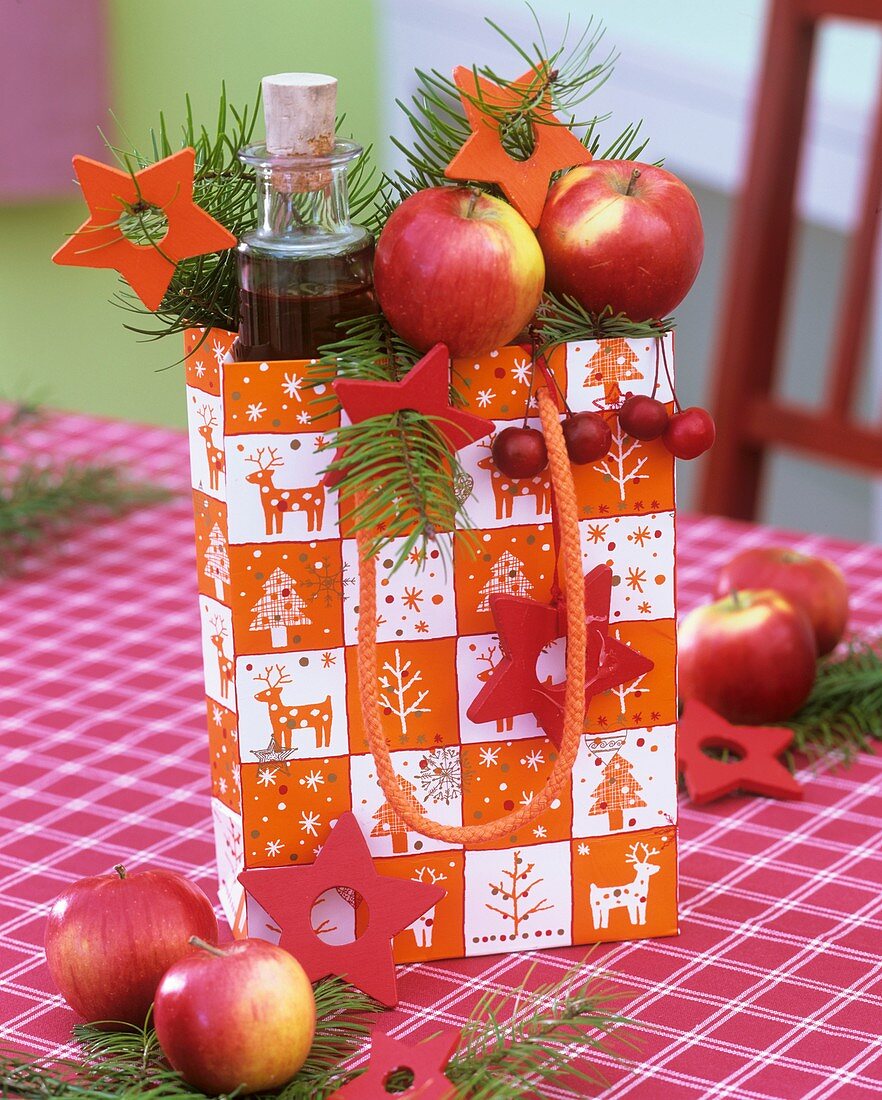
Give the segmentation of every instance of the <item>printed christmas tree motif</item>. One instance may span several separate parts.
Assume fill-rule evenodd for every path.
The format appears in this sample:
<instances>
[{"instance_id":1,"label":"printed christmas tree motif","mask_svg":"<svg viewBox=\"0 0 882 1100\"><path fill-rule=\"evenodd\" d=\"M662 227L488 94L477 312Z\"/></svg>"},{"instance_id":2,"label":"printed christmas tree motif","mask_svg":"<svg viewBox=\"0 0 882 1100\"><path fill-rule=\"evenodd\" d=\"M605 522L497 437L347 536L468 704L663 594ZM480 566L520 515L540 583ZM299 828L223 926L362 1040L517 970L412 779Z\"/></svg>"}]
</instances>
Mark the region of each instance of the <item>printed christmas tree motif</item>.
<instances>
[{"instance_id":1,"label":"printed christmas tree motif","mask_svg":"<svg viewBox=\"0 0 882 1100\"><path fill-rule=\"evenodd\" d=\"M392 841L392 851L396 854L406 853L408 849L407 837L408 833L407 827L395 811L388 803L384 802L372 816L377 823L370 833L370 837L390 837ZM413 784L399 775L398 782L404 793L408 808L413 812L425 815L426 811L416 797L416 790Z\"/></svg>"},{"instance_id":2,"label":"printed christmas tree motif","mask_svg":"<svg viewBox=\"0 0 882 1100\"><path fill-rule=\"evenodd\" d=\"M645 925L650 878L660 871L661 867L651 862L652 857L660 854L661 849L651 848L646 843L636 843L630 846L624 861L634 867L634 881L607 886L600 886L595 883L590 883L590 904L594 929L608 929L610 911L626 908L631 925Z\"/></svg>"},{"instance_id":3,"label":"printed christmas tree motif","mask_svg":"<svg viewBox=\"0 0 882 1100\"><path fill-rule=\"evenodd\" d=\"M396 647L395 652L394 665L386 661L383 667L383 673L379 678L379 685L383 689L378 700L379 705L386 713L395 715L399 720L402 743L406 742L408 735L408 725L407 720L411 714L420 715L430 713L432 708L421 706L429 694L428 690L421 690L417 687L422 681L422 673L419 669L411 673L412 661L409 659L402 664L400 652ZM417 693L408 702L408 696L413 692Z\"/></svg>"},{"instance_id":4,"label":"printed christmas tree motif","mask_svg":"<svg viewBox=\"0 0 882 1100\"><path fill-rule=\"evenodd\" d=\"M604 388L604 403L606 408L617 408L622 402L622 393L619 383L624 382L641 380L645 377L636 367L639 358L624 339L601 340L599 348L588 362L588 374L583 387L593 387L602 384Z\"/></svg>"},{"instance_id":5,"label":"printed christmas tree motif","mask_svg":"<svg viewBox=\"0 0 882 1100\"><path fill-rule=\"evenodd\" d=\"M503 655L499 646L489 646L487 651L477 655L476 660L487 665L486 669L481 670L477 675L477 680L482 684L488 681ZM512 731L514 720L511 716L496 720L496 733Z\"/></svg>"},{"instance_id":6,"label":"printed christmas tree motif","mask_svg":"<svg viewBox=\"0 0 882 1100\"><path fill-rule=\"evenodd\" d=\"M230 584L230 568L229 558L224 537L219 525L215 523L209 534L209 545L205 553L205 561L204 576L214 581L217 600L223 601L225 597L225 590L224 586Z\"/></svg>"},{"instance_id":7,"label":"printed christmas tree motif","mask_svg":"<svg viewBox=\"0 0 882 1100\"><path fill-rule=\"evenodd\" d=\"M447 805L461 797L465 780L459 749L455 747L443 747L431 750L422 757L419 763L420 771L418 778L424 795L435 803L443 802Z\"/></svg>"},{"instance_id":8,"label":"printed christmas tree motif","mask_svg":"<svg viewBox=\"0 0 882 1100\"><path fill-rule=\"evenodd\" d=\"M206 460L209 473L209 484L211 489L218 490L220 474L225 472L225 454L223 448L215 446L213 434L214 430L219 424L214 412L209 405L205 404L197 410L202 424L198 429L198 433L204 442L206 454Z\"/></svg>"},{"instance_id":9,"label":"printed christmas tree motif","mask_svg":"<svg viewBox=\"0 0 882 1100\"><path fill-rule=\"evenodd\" d=\"M641 798L642 788L632 774L632 764L619 753L626 740L624 736L587 740L589 750L603 766L602 779L591 795L593 802L587 813L592 815L607 814L610 832L624 828L623 811L647 806L646 802Z\"/></svg>"},{"instance_id":10,"label":"printed christmas tree motif","mask_svg":"<svg viewBox=\"0 0 882 1100\"><path fill-rule=\"evenodd\" d=\"M530 896L544 879L541 878L529 879L535 866L532 862L524 865L520 851L516 850L512 853L512 869L503 871L501 875L509 880L507 885L502 881L496 884L489 884L492 897L500 897L500 904L508 904L506 909L485 902L485 907L501 916L503 920L511 922L511 930L509 938L513 939L518 937L522 925L537 913L554 909L545 897L531 903Z\"/></svg>"},{"instance_id":11,"label":"printed christmas tree motif","mask_svg":"<svg viewBox=\"0 0 882 1100\"><path fill-rule=\"evenodd\" d=\"M491 568L491 577L478 593L481 597L477 610L483 612L490 610L490 595L500 593L518 596L529 596L533 590L533 585L526 576L523 563L509 551L505 550Z\"/></svg>"},{"instance_id":12,"label":"printed christmas tree motif","mask_svg":"<svg viewBox=\"0 0 882 1100\"><path fill-rule=\"evenodd\" d=\"M255 606L251 609L255 616L250 625L252 631L269 630L273 648L285 648L289 643L289 630L294 627L311 623L311 619L304 614L305 602L297 593L293 579L278 566L271 574L263 587L264 594Z\"/></svg>"},{"instance_id":13,"label":"printed christmas tree motif","mask_svg":"<svg viewBox=\"0 0 882 1100\"><path fill-rule=\"evenodd\" d=\"M641 444L624 433L617 417L613 417L611 425L612 431L612 442L610 451L601 464L592 468L603 475L618 486L620 502L624 502L626 498L626 486L648 479L648 476L640 472L647 461L647 457L633 458L635 452L641 448Z\"/></svg>"},{"instance_id":14,"label":"printed christmas tree motif","mask_svg":"<svg viewBox=\"0 0 882 1100\"><path fill-rule=\"evenodd\" d=\"M643 693L641 686L646 674L644 673L629 683L620 685L612 689L612 693L619 699L620 713L624 718L626 711L626 698L632 695L639 699ZM621 641L621 632L617 628L615 632L615 637L617 641ZM630 646L630 642L625 644Z\"/></svg>"},{"instance_id":15,"label":"printed christmas tree motif","mask_svg":"<svg viewBox=\"0 0 882 1100\"><path fill-rule=\"evenodd\" d=\"M431 948L432 944L436 910L437 906L433 906L406 929L412 932L417 946L421 948ZM412 881L424 883L437 884L447 881L447 876L429 866L421 866L411 876Z\"/></svg>"}]
</instances>

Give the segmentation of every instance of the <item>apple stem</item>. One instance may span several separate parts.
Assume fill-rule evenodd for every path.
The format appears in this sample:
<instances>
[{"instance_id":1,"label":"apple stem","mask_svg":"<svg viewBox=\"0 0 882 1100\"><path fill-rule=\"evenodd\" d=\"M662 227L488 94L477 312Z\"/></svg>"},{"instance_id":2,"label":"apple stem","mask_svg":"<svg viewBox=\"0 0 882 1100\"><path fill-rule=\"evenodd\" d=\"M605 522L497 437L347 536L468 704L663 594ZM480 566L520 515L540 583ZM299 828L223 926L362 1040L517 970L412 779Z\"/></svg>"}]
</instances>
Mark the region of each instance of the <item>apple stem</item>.
<instances>
[{"instance_id":1,"label":"apple stem","mask_svg":"<svg viewBox=\"0 0 882 1100\"><path fill-rule=\"evenodd\" d=\"M625 194L627 196L631 196L633 186L641 174L639 170L635 168L631 174Z\"/></svg>"},{"instance_id":2,"label":"apple stem","mask_svg":"<svg viewBox=\"0 0 882 1100\"><path fill-rule=\"evenodd\" d=\"M481 194L480 190L476 188L472 188L472 192L467 209L465 213L465 218L470 218L474 211L477 201Z\"/></svg>"},{"instance_id":3,"label":"apple stem","mask_svg":"<svg viewBox=\"0 0 882 1100\"><path fill-rule=\"evenodd\" d=\"M742 607L742 602L739 593L737 589L732 589L730 593L730 598L734 607L740 610Z\"/></svg>"},{"instance_id":4,"label":"apple stem","mask_svg":"<svg viewBox=\"0 0 882 1100\"><path fill-rule=\"evenodd\" d=\"M216 956L220 957L224 957L224 952L215 946L210 944L196 936L192 936L188 940L189 944Z\"/></svg>"},{"instance_id":5,"label":"apple stem","mask_svg":"<svg viewBox=\"0 0 882 1100\"><path fill-rule=\"evenodd\" d=\"M120 879L123 880L127 877L127 873L125 868L122 864L114 865L114 869L117 873Z\"/></svg>"}]
</instances>

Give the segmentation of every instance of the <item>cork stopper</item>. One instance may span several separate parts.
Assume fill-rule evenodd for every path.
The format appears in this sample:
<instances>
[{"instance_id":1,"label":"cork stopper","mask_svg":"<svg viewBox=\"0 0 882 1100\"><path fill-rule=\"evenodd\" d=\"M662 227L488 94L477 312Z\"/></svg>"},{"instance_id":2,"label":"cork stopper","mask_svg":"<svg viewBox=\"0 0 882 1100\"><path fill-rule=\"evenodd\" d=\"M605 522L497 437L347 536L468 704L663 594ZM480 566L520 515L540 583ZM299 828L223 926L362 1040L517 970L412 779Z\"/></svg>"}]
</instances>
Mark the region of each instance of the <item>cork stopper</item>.
<instances>
[{"instance_id":1,"label":"cork stopper","mask_svg":"<svg viewBox=\"0 0 882 1100\"><path fill-rule=\"evenodd\" d=\"M335 140L337 81L334 77L315 73L282 73L264 77L262 83L262 91L266 129L266 148L269 153L279 155L326 156L333 151Z\"/></svg>"}]
</instances>

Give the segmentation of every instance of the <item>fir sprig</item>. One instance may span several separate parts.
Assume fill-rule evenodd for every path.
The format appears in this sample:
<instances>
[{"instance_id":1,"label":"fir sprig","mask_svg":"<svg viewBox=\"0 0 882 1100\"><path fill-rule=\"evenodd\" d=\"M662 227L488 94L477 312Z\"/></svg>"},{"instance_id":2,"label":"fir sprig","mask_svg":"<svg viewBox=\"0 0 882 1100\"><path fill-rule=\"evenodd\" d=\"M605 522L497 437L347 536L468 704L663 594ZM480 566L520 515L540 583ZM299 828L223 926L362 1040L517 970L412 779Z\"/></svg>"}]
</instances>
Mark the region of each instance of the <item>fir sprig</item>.
<instances>
[{"instance_id":1,"label":"fir sprig","mask_svg":"<svg viewBox=\"0 0 882 1100\"><path fill-rule=\"evenodd\" d=\"M671 317L640 322L631 321L624 313L614 314L610 306L600 313L591 313L571 296L560 298L546 292L537 312L534 331L543 354L558 344L590 339L599 340L620 338L647 339L660 337L674 328L674 321Z\"/></svg>"},{"instance_id":2,"label":"fir sprig","mask_svg":"<svg viewBox=\"0 0 882 1100\"><path fill-rule=\"evenodd\" d=\"M795 731L792 753L806 754L811 761L827 755L837 756L847 763L859 752L868 751L874 738L882 738L882 646L881 642L853 641L843 656L830 656L819 661L816 680L808 700L796 716L784 724Z\"/></svg>"}]
</instances>

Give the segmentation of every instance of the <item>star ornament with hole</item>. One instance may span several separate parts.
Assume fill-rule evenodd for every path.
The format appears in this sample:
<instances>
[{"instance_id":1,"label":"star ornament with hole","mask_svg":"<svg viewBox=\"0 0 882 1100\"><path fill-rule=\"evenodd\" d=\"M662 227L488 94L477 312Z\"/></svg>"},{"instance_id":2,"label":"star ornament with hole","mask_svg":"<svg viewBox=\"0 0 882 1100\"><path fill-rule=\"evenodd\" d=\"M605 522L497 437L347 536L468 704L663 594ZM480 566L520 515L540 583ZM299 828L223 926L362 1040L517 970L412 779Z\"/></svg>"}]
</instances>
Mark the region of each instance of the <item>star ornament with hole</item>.
<instances>
[{"instance_id":1,"label":"star ornament with hole","mask_svg":"<svg viewBox=\"0 0 882 1100\"><path fill-rule=\"evenodd\" d=\"M53 262L62 265L114 269L124 277L148 309L155 310L159 307L179 261L192 257L231 248L237 244L236 237L193 201L195 149L186 148L133 174L80 155L73 157L73 164L91 215L52 256ZM127 239L119 223L122 216L145 212L157 207L167 218L167 231L156 243L139 244Z\"/></svg>"},{"instance_id":2,"label":"star ornament with hole","mask_svg":"<svg viewBox=\"0 0 882 1100\"><path fill-rule=\"evenodd\" d=\"M785 727L739 726L732 724L703 703L693 698L686 701L678 724L677 739L678 768L683 774L687 791L692 802L698 805L711 802L736 791L758 794L783 800L797 800L803 797L803 788L777 757L792 744L793 731ZM711 758L704 752L706 748L727 749L737 758L729 761Z\"/></svg>"},{"instance_id":3,"label":"star ornament with hole","mask_svg":"<svg viewBox=\"0 0 882 1100\"><path fill-rule=\"evenodd\" d=\"M398 1000L391 940L446 896L443 887L378 874L373 863L370 851L353 813L342 813L312 865L244 870L238 877L245 890L262 907L281 930L279 945L297 957L312 983L328 975L339 976L388 1007L394 1007ZM367 927L352 943L334 944L325 942L313 929L312 910L315 901L327 890L346 887L360 894L367 908Z\"/></svg>"},{"instance_id":4,"label":"star ornament with hole","mask_svg":"<svg viewBox=\"0 0 882 1100\"><path fill-rule=\"evenodd\" d=\"M528 112L534 139L534 150L526 160L517 160L504 149L500 133L500 117L503 113L524 111L524 99L544 76L532 68L509 87L503 87L460 65L454 72L454 81L460 92L463 108L472 133L445 169L445 177L458 180L471 180L498 184L514 207L532 227L538 226L546 200L551 178L556 171L591 162L592 154L565 125L552 114L550 89L546 87L538 101Z\"/></svg>"},{"instance_id":5,"label":"star ornament with hole","mask_svg":"<svg viewBox=\"0 0 882 1100\"><path fill-rule=\"evenodd\" d=\"M461 1033L452 1029L442 1029L440 1033L428 1041L412 1046L386 1035L375 1032L372 1038L370 1060L366 1072L333 1093L329 1100L375 1100L388 1094L387 1085L397 1070L408 1070L414 1075L411 1084L402 1091L396 1091L394 1095L402 1100L452 1100L457 1094L456 1088L444 1074L444 1070L461 1038Z\"/></svg>"}]
</instances>

